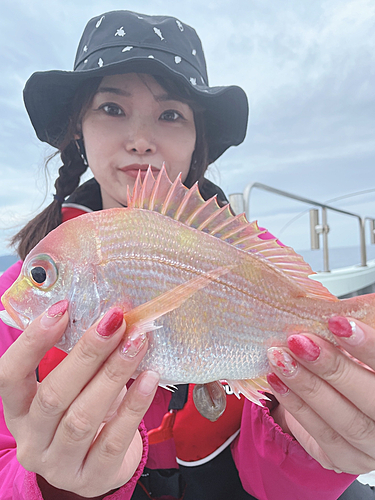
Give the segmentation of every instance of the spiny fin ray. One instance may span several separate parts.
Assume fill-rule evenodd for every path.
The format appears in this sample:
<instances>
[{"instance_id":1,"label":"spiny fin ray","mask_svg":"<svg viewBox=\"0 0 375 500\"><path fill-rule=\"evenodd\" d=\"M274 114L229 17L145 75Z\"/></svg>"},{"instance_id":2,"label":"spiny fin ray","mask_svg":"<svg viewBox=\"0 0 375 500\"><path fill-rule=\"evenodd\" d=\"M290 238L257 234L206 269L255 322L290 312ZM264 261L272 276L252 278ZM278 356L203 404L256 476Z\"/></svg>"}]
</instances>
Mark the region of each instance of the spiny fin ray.
<instances>
[{"instance_id":1,"label":"spiny fin ray","mask_svg":"<svg viewBox=\"0 0 375 500\"><path fill-rule=\"evenodd\" d=\"M260 377L255 379L235 380L227 380L227 382L230 386L236 396L240 399L240 394L243 394L247 399L260 406L264 406L261 404L261 400L270 400L270 398L264 394L258 391L270 391L270 387L265 377Z\"/></svg>"},{"instance_id":2,"label":"spiny fin ray","mask_svg":"<svg viewBox=\"0 0 375 500\"><path fill-rule=\"evenodd\" d=\"M292 248L284 246L276 239L265 239L261 236L268 231L259 228L256 222L249 223L244 214L234 216L229 205L219 206L215 196L205 202L196 185L189 189L182 184L180 175L173 183L169 180L164 164L155 181L150 167L142 183L140 173L137 178L132 195L128 194L128 207L152 210L179 221L188 226L209 234L241 250L251 254L260 259L292 281L300 286L302 294L312 297L333 301L339 301L320 282L310 279L310 275L315 274L309 265Z\"/></svg>"}]
</instances>

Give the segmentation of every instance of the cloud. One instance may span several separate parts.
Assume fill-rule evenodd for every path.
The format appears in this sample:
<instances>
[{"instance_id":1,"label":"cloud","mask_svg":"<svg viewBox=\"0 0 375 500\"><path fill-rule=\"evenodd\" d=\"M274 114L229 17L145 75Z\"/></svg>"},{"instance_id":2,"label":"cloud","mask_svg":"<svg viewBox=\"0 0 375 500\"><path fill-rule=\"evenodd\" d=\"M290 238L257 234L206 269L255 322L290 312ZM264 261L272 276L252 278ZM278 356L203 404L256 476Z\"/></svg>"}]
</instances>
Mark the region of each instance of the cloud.
<instances>
[{"instance_id":1,"label":"cloud","mask_svg":"<svg viewBox=\"0 0 375 500\"><path fill-rule=\"evenodd\" d=\"M173 15L195 27L203 42L211 85L241 85L248 94L250 103L250 121L248 135L243 145L231 149L211 167L209 176L219 183L227 193L242 191L247 183L257 181L322 201L373 186L375 155L374 135L375 131L375 6L372 0L319 0L314 2L255 0L219 0L203 2L196 0L180 3L170 0L140 1L128 0L126 8L145 13ZM0 20L3 75L0 84L1 125L0 148L1 193L0 206L0 222L18 213L24 216L36 209L43 199L45 191L41 165L51 150L37 140L23 106L22 93L24 82L35 71L57 68L70 69L82 29L89 18L104 11L101 1L45 1L5 0L4 14ZM304 207L284 205L280 199L263 197L259 192L256 199L254 216L274 226L276 232L282 228L281 213L290 218ZM356 198L350 201L351 210L375 215L375 199L369 196L361 200ZM296 222L290 227L291 240L299 249L300 235L306 230ZM337 245L346 243L350 238L345 231L345 221L338 224L344 232L331 235ZM105 10L115 10L125 7L120 0L106 1ZM0 223L0 254L4 252ZM48 196L54 191L50 185Z\"/></svg>"}]
</instances>

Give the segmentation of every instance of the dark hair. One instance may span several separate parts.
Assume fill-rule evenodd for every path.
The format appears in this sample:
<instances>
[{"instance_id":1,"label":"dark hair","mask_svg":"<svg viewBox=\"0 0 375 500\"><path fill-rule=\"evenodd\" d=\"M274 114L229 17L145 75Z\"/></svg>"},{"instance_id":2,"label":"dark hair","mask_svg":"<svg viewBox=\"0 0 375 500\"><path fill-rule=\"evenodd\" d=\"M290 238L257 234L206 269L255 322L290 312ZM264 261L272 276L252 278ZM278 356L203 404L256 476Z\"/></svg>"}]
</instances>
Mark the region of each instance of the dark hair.
<instances>
[{"instance_id":1,"label":"dark hair","mask_svg":"<svg viewBox=\"0 0 375 500\"><path fill-rule=\"evenodd\" d=\"M35 245L62 222L61 213L61 206L65 198L72 194L79 185L81 177L88 167L83 160L76 144L75 135L80 132L79 128L82 118L87 110L100 83L102 78L93 78L84 84L77 92L73 101L70 122L59 147L62 164L59 170L59 175L55 182L56 195L54 201L17 233L11 240L11 245L16 247L22 261ZM206 137L204 114L204 109L194 101L188 88L164 77L154 76L155 80L162 86L171 97L186 103L193 109L196 132L196 142L188 175L184 183L189 188L197 181L201 188L205 181L204 176L208 166L208 145ZM57 152L46 161L46 169L51 159L59 153Z\"/></svg>"}]
</instances>

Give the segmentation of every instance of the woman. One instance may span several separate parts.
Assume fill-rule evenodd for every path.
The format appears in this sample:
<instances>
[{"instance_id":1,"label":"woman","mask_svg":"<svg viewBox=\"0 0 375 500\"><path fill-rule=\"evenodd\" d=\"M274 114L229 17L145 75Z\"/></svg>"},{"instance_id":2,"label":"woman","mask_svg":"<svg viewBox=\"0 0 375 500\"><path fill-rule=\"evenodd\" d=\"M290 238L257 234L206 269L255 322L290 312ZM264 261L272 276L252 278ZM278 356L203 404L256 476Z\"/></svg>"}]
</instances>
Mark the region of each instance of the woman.
<instances>
[{"instance_id":1,"label":"woman","mask_svg":"<svg viewBox=\"0 0 375 500\"><path fill-rule=\"evenodd\" d=\"M217 498L298 499L336 499L353 481L356 474L375 469L373 404L365 392L374 382L374 375L319 338L299 334L290 337L288 349L269 350L272 373L268 377L276 398L262 409L246 401L242 408L229 397L227 414L213 424L200 421L191 404L191 391L180 389L173 397L158 385L158 374L150 371L141 374L126 392L126 385L148 347L143 335L121 342L125 327L122 310L114 307L85 334L67 357L51 349L61 336L68 322L68 301L57 302L22 333L1 324L0 390L6 423L1 425L1 498L22 499L134 498ZM126 186L132 188L136 174L151 165L158 172L163 162L172 181L180 171L187 187L198 181L205 199L216 193L221 203L227 202L219 188L203 178L206 168L230 146L240 144L245 136L248 110L246 96L240 87L209 87L202 47L194 29L173 18L118 11L99 16L88 23L78 48L74 72L35 73L25 86L25 103L38 137L59 149L63 163L57 179L55 201L15 237L21 259L46 234L63 221L89 211L127 205ZM373 368L375 332L364 324L335 317L330 328L348 352ZM0 278L0 294L17 278L21 263L17 263ZM90 166L95 178L77 189L81 174ZM168 410L177 411L175 427L171 428ZM148 451L146 429L150 431L151 443ZM34 377L38 367L40 384Z\"/></svg>"}]
</instances>

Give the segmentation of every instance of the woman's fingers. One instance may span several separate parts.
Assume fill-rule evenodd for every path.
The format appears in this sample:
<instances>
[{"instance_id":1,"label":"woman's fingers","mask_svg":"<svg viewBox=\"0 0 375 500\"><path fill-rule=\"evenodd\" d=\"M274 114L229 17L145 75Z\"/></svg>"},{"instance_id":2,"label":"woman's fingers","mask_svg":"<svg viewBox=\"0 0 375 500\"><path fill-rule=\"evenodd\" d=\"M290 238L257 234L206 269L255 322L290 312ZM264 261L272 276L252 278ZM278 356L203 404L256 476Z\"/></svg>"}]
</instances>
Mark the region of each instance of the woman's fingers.
<instances>
[{"instance_id":1,"label":"woman's fingers","mask_svg":"<svg viewBox=\"0 0 375 500\"><path fill-rule=\"evenodd\" d=\"M354 474L375 469L375 460L372 456L374 448L375 437L370 434L364 440L359 438L361 425L365 427L369 422L368 417L364 415L348 401L322 381L305 378L305 373L300 373L301 377L292 381L279 372L275 381L275 374L268 379L276 397L283 406L302 427L296 426L290 418L286 419L290 431L306 450L311 455L318 460L325 468L333 468ZM314 389L315 394L309 393L306 385L310 384ZM300 381L303 386L301 392L297 387ZM320 460L325 456L329 457L329 462ZM299 367L298 371L303 371L303 367ZM316 403L317 397L321 402ZM319 378L311 374L312 377Z\"/></svg>"},{"instance_id":2,"label":"woman's fingers","mask_svg":"<svg viewBox=\"0 0 375 500\"><path fill-rule=\"evenodd\" d=\"M15 418L27 413L32 399L36 391L36 382L35 371L40 361L48 350L60 339L66 328L68 321L68 316L67 312L68 302L64 300L53 305L42 315L32 322L4 354L0 360L0 392L8 419Z\"/></svg>"},{"instance_id":3,"label":"woman's fingers","mask_svg":"<svg viewBox=\"0 0 375 500\"><path fill-rule=\"evenodd\" d=\"M369 326L355 319L342 317L334 317L330 319L329 324L330 329L336 337L336 339L341 346L355 358L374 370L375 370L375 330Z\"/></svg>"},{"instance_id":4,"label":"woman's fingers","mask_svg":"<svg viewBox=\"0 0 375 500\"><path fill-rule=\"evenodd\" d=\"M124 484L134 473L140 461L142 452L142 445L130 447L134 439L140 439L139 435L136 431L145 413L149 407L152 401L158 386L159 376L156 372L148 371L139 375L128 391L124 399L118 409L116 414L103 428L95 441L85 462L85 467L91 473L96 470L98 474L105 468L109 470L115 470L114 464L123 464L119 469L118 486ZM130 453L137 454L131 461L128 452L129 447L131 449ZM127 461L123 461L126 454Z\"/></svg>"},{"instance_id":5,"label":"woman's fingers","mask_svg":"<svg viewBox=\"0 0 375 500\"><path fill-rule=\"evenodd\" d=\"M141 336L131 340L127 340L116 349L106 361L98 372L76 398L66 411L53 437L53 441L50 446L50 452L57 456L60 448L68 446L72 451L71 459L81 464L99 428L117 397L133 374L146 351L147 345L145 336ZM128 425L132 436L138 427L139 421L135 424L130 420ZM139 420L140 421L143 415L141 411L144 405L140 404ZM124 345L129 345L130 349L124 349Z\"/></svg>"},{"instance_id":6,"label":"woman's fingers","mask_svg":"<svg viewBox=\"0 0 375 500\"><path fill-rule=\"evenodd\" d=\"M303 353L298 349L299 355L281 348L271 348L269 354L269 359L281 380L330 426L343 436L354 446L359 447L363 452L368 453L375 449L375 422L352 402L356 386L353 380L362 381L369 386L370 381L375 386L375 375L353 362L342 353L333 347L333 352L329 352L331 346L322 346L326 342L322 341L319 357L313 361L307 361L302 358ZM296 337L300 337L300 343L312 343L311 339L305 335L292 336L294 342ZM349 396L343 397L342 389ZM313 343L316 347L320 339L315 339L317 343ZM358 401L365 404L360 396ZM292 353L298 360L294 359L291 355ZM295 344L289 341L290 346ZM348 390L347 385L352 386Z\"/></svg>"},{"instance_id":7,"label":"woman's fingers","mask_svg":"<svg viewBox=\"0 0 375 500\"><path fill-rule=\"evenodd\" d=\"M295 416L286 411L285 416L286 421L291 432L297 441L301 444L308 454L320 463L324 468L334 470L337 472L344 472L356 474L367 472L373 469L371 466L374 460L351 445L333 429L318 415L314 412L295 395L291 393L293 401L289 401L292 411L297 415Z\"/></svg>"},{"instance_id":8,"label":"woman's fingers","mask_svg":"<svg viewBox=\"0 0 375 500\"><path fill-rule=\"evenodd\" d=\"M269 359L277 378L273 373L269 377L269 381L278 399L289 412L313 437L319 449L325 453L336 467L349 472L359 472L375 469L375 396L375 373L351 358L336 347L317 337L307 335L293 335L288 338L288 349L275 347L269 350ZM350 341L354 342L354 347L346 345L347 341L340 341L345 348L362 361L369 362L374 344L373 340L374 330L361 326L361 331L356 330ZM364 354L366 339L371 339L368 351ZM305 443L300 442L306 447L308 437L304 436ZM351 466L346 461L346 457L350 457Z\"/></svg>"},{"instance_id":9,"label":"woman's fingers","mask_svg":"<svg viewBox=\"0 0 375 500\"><path fill-rule=\"evenodd\" d=\"M113 308L106 313L102 319L88 330L84 334L68 356L47 376L39 386L36 394L31 404L29 414L30 423L35 431L44 437L39 442L41 449L47 448L54 437L56 428L62 417L77 397L98 372L107 359L120 343L125 331L125 326L122 309L118 308ZM90 416L87 422L92 422L94 418Z\"/></svg>"}]
</instances>

